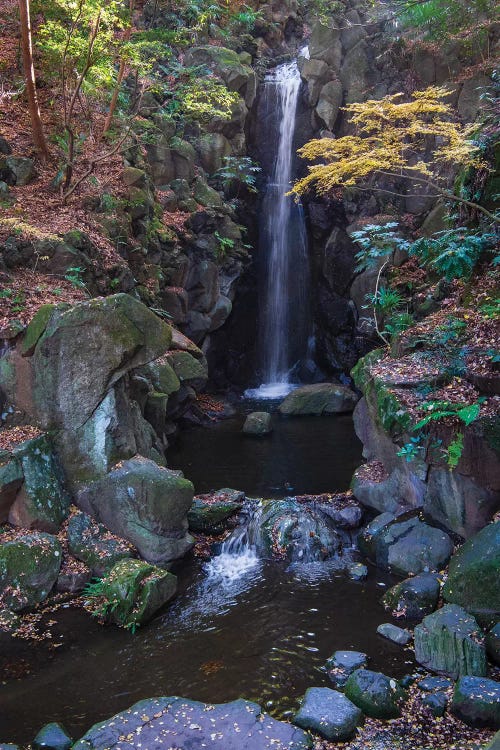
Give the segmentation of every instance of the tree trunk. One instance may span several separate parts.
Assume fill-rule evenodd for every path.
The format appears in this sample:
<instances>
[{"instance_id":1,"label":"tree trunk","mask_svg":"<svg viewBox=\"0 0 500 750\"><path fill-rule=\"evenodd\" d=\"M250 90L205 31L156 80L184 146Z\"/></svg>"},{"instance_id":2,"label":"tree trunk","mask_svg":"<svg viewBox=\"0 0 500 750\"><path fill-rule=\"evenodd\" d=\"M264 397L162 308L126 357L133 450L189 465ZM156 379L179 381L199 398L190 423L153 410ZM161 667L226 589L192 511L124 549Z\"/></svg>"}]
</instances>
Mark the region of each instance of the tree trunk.
<instances>
[{"instance_id":1,"label":"tree trunk","mask_svg":"<svg viewBox=\"0 0 500 750\"><path fill-rule=\"evenodd\" d=\"M119 94L126 67L126 60L122 57L120 64L115 87L113 93L108 113L104 125L102 134L103 136L107 133L111 126L118 99ZM130 39L132 28L132 22L135 0L130 0L129 4L130 14L130 24L125 31L124 38L124 42L128 42Z\"/></svg>"},{"instance_id":2,"label":"tree trunk","mask_svg":"<svg viewBox=\"0 0 500 750\"><path fill-rule=\"evenodd\" d=\"M33 61L30 13L29 0L19 0L22 54L29 111L31 120L34 144L42 160L46 160L49 154L48 148L41 119L37 96Z\"/></svg>"}]
</instances>

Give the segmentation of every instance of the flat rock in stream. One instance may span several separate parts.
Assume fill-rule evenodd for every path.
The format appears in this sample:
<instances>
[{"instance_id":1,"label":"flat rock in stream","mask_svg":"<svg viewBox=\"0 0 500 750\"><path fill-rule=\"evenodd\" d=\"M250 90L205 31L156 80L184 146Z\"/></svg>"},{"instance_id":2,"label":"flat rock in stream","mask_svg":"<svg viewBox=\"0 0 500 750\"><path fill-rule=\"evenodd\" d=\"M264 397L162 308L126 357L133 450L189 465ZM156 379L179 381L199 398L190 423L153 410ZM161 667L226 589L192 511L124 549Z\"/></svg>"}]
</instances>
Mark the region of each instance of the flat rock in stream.
<instances>
[{"instance_id":1,"label":"flat rock in stream","mask_svg":"<svg viewBox=\"0 0 500 750\"><path fill-rule=\"evenodd\" d=\"M279 407L280 414L287 416L302 416L311 415L316 416L352 412L358 400L358 396L348 387L340 384L330 383L319 383L300 387L289 393Z\"/></svg>"},{"instance_id":2,"label":"flat rock in stream","mask_svg":"<svg viewBox=\"0 0 500 750\"><path fill-rule=\"evenodd\" d=\"M260 705L241 699L225 704L207 704L177 697L161 697L139 701L128 709L103 722L96 724L73 746L73 750L106 750L117 745L123 750L141 747L158 750L170 750L175 747L197 750L208 747L212 750L304 750L311 747L311 740L305 732L285 722L277 721L262 711Z\"/></svg>"}]
</instances>

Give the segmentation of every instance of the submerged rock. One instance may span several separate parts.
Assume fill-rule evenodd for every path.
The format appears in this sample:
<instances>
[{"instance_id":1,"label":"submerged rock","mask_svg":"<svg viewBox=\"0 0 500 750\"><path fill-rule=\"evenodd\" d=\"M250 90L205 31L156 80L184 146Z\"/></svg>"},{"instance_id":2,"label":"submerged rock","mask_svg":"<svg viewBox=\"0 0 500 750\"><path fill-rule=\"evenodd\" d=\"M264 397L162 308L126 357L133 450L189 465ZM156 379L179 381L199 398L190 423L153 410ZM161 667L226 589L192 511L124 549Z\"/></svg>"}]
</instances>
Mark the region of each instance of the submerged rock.
<instances>
[{"instance_id":1,"label":"submerged rock","mask_svg":"<svg viewBox=\"0 0 500 750\"><path fill-rule=\"evenodd\" d=\"M0 546L0 581L1 605L15 612L29 608L42 601L47 597L56 582L62 559L62 549L57 537L45 533L35 532L20 536L10 541L3 542Z\"/></svg>"},{"instance_id":2,"label":"submerged rock","mask_svg":"<svg viewBox=\"0 0 500 750\"><path fill-rule=\"evenodd\" d=\"M329 678L335 687L341 688L344 687L350 675L355 671L366 666L368 659L367 655L361 652L353 651L337 651L326 661L325 668Z\"/></svg>"},{"instance_id":3,"label":"submerged rock","mask_svg":"<svg viewBox=\"0 0 500 750\"><path fill-rule=\"evenodd\" d=\"M320 383L300 387L289 393L279 407L279 412L286 416L302 416L311 415L318 416L349 412L353 410L358 398L356 394L346 386L332 383Z\"/></svg>"},{"instance_id":4,"label":"submerged rock","mask_svg":"<svg viewBox=\"0 0 500 750\"><path fill-rule=\"evenodd\" d=\"M153 563L166 563L181 557L191 548L193 541L188 532L187 513L192 504L193 494L193 484L175 472L159 466L150 460L137 456L130 460L121 462L106 476L81 489L77 497L77 504L114 533L132 543L146 560Z\"/></svg>"},{"instance_id":5,"label":"submerged rock","mask_svg":"<svg viewBox=\"0 0 500 750\"><path fill-rule=\"evenodd\" d=\"M272 432L272 418L270 413L266 412L253 412L247 416L243 428L243 432L247 434L258 435L265 435Z\"/></svg>"},{"instance_id":6,"label":"submerged rock","mask_svg":"<svg viewBox=\"0 0 500 750\"><path fill-rule=\"evenodd\" d=\"M418 662L428 669L454 678L465 675L473 675L482 676L486 675L486 662L484 637L475 619L459 606L446 604L443 608L428 616L414 630L415 646L415 657Z\"/></svg>"},{"instance_id":7,"label":"submerged rock","mask_svg":"<svg viewBox=\"0 0 500 750\"><path fill-rule=\"evenodd\" d=\"M126 559L117 563L99 585L98 592L104 599L106 610L106 616L118 625L129 627L139 625L147 621L176 594L177 586L177 578L169 572L140 560Z\"/></svg>"},{"instance_id":8,"label":"submerged rock","mask_svg":"<svg viewBox=\"0 0 500 750\"><path fill-rule=\"evenodd\" d=\"M450 709L452 713L465 723L473 727L488 727L495 729L500 729L500 683L489 679L469 676L460 678L456 685Z\"/></svg>"},{"instance_id":9,"label":"submerged rock","mask_svg":"<svg viewBox=\"0 0 500 750\"><path fill-rule=\"evenodd\" d=\"M198 750L208 747L212 750L279 750L306 750L313 745L307 733L285 722L278 721L262 711L260 705L240 699L224 704L207 704L177 697L161 697L141 701L110 719L95 725L74 745L73 750L104 750L122 744L119 739L124 735L136 736L136 731L141 730L138 740L143 748L154 748L158 750L170 750L174 747Z\"/></svg>"},{"instance_id":10,"label":"submerged rock","mask_svg":"<svg viewBox=\"0 0 500 750\"><path fill-rule=\"evenodd\" d=\"M409 620L420 620L425 616L432 613L437 607L440 589L440 584L437 575L426 573L422 573L411 578L406 579L387 590L382 599L383 606L397 615Z\"/></svg>"},{"instance_id":11,"label":"submerged rock","mask_svg":"<svg viewBox=\"0 0 500 750\"><path fill-rule=\"evenodd\" d=\"M450 561L448 578L443 588L443 595L446 601L460 605L473 614L482 622L492 623L500 619L500 586L499 582L500 560L500 520L487 526L476 535L464 543L453 556Z\"/></svg>"},{"instance_id":12,"label":"submerged rock","mask_svg":"<svg viewBox=\"0 0 500 750\"><path fill-rule=\"evenodd\" d=\"M356 728L364 722L363 712L356 706L343 694L329 688L309 688L304 695L299 709L293 718L293 723L305 729L311 730L328 740L339 742L349 740L355 734Z\"/></svg>"},{"instance_id":13,"label":"submerged rock","mask_svg":"<svg viewBox=\"0 0 500 750\"><path fill-rule=\"evenodd\" d=\"M384 719L396 718L401 715L401 704L407 697L406 692L397 681L381 673L359 668L348 678L345 688L345 695L368 716L373 718Z\"/></svg>"},{"instance_id":14,"label":"submerged rock","mask_svg":"<svg viewBox=\"0 0 500 750\"><path fill-rule=\"evenodd\" d=\"M33 750L70 750L73 742L71 738L64 728L58 723L53 722L46 725L40 730L33 741L32 746Z\"/></svg>"}]
</instances>

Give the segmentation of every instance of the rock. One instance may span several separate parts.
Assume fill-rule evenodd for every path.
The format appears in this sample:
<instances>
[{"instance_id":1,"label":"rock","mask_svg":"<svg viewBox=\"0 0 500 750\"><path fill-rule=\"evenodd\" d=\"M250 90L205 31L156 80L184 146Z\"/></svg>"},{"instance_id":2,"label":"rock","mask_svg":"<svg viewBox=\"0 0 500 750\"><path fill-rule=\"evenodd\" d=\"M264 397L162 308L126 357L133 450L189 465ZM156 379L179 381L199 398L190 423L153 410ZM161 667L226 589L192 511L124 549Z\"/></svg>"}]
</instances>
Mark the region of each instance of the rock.
<instances>
[{"instance_id":1,"label":"rock","mask_svg":"<svg viewBox=\"0 0 500 750\"><path fill-rule=\"evenodd\" d=\"M62 559L62 548L56 537L42 532L36 532L19 536L11 541L3 542L0 546L0 590L1 606L10 609L15 612L27 609L44 600L52 589L57 579Z\"/></svg>"},{"instance_id":2,"label":"rock","mask_svg":"<svg viewBox=\"0 0 500 750\"><path fill-rule=\"evenodd\" d=\"M340 39L340 33L338 29L323 25L318 22L313 26L311 35L309 41L309 46L310 58L323 61L336 72L340 67L340 63L342 54L342 47Z\"/></svg>"},{"instance_id":3,"label":"rock","mask_svg":"<svg viewBox=\"0 0 500 750\"><path fill-rule=\"evenodd\" d=\"M289 416L306 415L312 415L316 416L349 412L353 409L358 399L355 393L345 386L332 383L321 383L310 385L302 386L289 393L279 407L279 412L283 415Z\"/></svg>"},{"instance_id":4,"label":"rock","mask_svg":"<svg viewBox=\"0 0 500 750\"><path fill-rule=\"evenodd\" d=\"M45 435L42 435L20 444L11 452L22 468L24 481L9 512L9 521L16 526L50 532L57 532L68 511L70 498L63 488L61 470L55 458L49 438Z\"/></svg>"},{"instance_id":5,"label":"rock","mask_svg":"<svg viewBox=\"0 0 500 750\"><path fill-rule=\"evenodd\" d=\"M351 488L355 497L365 506L381 513L388 512L397 515L403 512L422 506L425 489L425 484L409 470L405 472L398 468L394 469L389 476L385 475L381 476L372 470L381 468L377 461L360 466L355 472L351 484Z\"/></svg>"},{"instance_id":6,"label":"rock","mask_svg":"<svg viewBox=\"0 0 500 750\"><path fill-rule=\"evenodd\" d=\"M222 206L222 201L221 197L217 191L207 185L199 176L195 181L193 188L193 196L197 203L206 206Z\"/></svg>"},{"instance_id":7,"label":"rock","mask_svg":"<svg viewBox=\"0 0 500 750\"><path fill-rule=\"evenodd\" d=\"M8 519L9 511L22 484L23 480L23 472L20 463L10 455L12 454L7 453L0 455L0 523L4 522Z\"/></svg>"},{"instance_id":8,"label":"rock","mask_svg":"<svg viewBox=\"0 0 500 750\"><path fill-rule=\"evenodd\" d=\"M463 606L467 611L473 613L480 621L494 622L500 618L500 588L499 581L500 559L500 520L487 526L475 536L465 542L453 556L450 561L448 578L443 588L443 596L446 601Z\"/></svg>"},{"instance_id":9,"label":"rock","mask_svg":"<svg viewBox=\"0 0 500 750\"><path fill-rule=\"evenodd\" d=\"M334 127L342 102L342 84L337 80L326 83L321 89L315 112L322 123L328 130L332 131Z\"/></svg>"},{"instance_id":10,"label":"rock","mask_svg":"<svg viewBox=\"0 0 500 750\"><path fill-rule=\"evenodd\" d=\"M89 516L82 512L76 512L69 520L67 528L68 548L72 555L86 564L94 576L101 577L107 573L119 560L131 557L133 550L132 546L123 540L115 538L104 525L96 522Z\"/></svg>"},{"instance_id":11,"label":"rock","mask_svg":"<svg viewBox=\"0 0 500 750\"><path fill-rule=\"evenodd\" d=\"M91 570L84 565L84 570L75 572L61 572L58 577L56 584L56 591L58 592L75 594L84 590L87 584L91 581L92 577Z\"/></svg>"},{"instance_id":12,"label":"rock","mask_svg":"<svg viewBox=\"0 0 500 750\"><path fill-rule=\"evenodd\" d=\"M201 360L197 359L189 352L179 351L170 351L166 356L166 360L173 370L180 383L191 387L197 390L201 389L205 384L208 377L208 367L205 359Z\"/></svg>"},{"instance_id":13,"label":"rock","mask_svg":"<svg viewBox=\"0 0 500 750\"><path fill-rule=\"evenodd\" d=\"M116 715L111 719L95 725L74 745L73 750L105 750L119 744L122 735L141 731L141 743L144 748L154 748L158 750L170 750L175 747L199 750L204 747L209 747L213 750L243 750L305 750L313 745L307 734L285 722L278 721L263 712L259 705L241 699L225 704L211 705L176 697L162 697L140 701L127 710Z\"/></svg>"},{"instance_id":14,"label":"rock","mask_svg":"<svg viewBox=\"0 0 500 750\"><path fill-rule=\"evenodd\" d=\"M70 750L73 743L71 738L61 724L53 722L46 725L40 730L33 741L32 746L33 750Z\"/></svg>"},{"instance_id":15,"label":"rock","mask_svg":"<svg viewBox=\"0 0 500 750\"><path fill-rule=\"evenodd\" d=\"M492 680L478 677L467 676L460 679L456 684L450 709L452 713L469 726L476 727L488 727L494 729L500 729L500 683Z\"/></svg>"},{"instance_id":16,"label":"rock","mask_svg":"<svg viewBox=\"0 0 500 750\"><path fill-rule=\"evenodd\" d=\"M6 744L0 743L0 750L21 750L21 748L17 745L16 745L9 743Z\"/></svg>"},{"instance_id":17,"label":"rock","mask_svg":"<svg viewBox=\"0 0 500 750\"><path fill-rule=\"evenodd\" d=\"M369 557L379 566L401 575L442 569L450 558L453 548L452 540L446 533L423 522L416 517L408 519L391 519L390 514L382 514L363 530L358 541L361 551Z\"/></svg>"},{"instance_id":18,"label":"rock","mask_svg":"<svg viewBox=\"0 0 500 750\"><path fill-rule=\"evenodd\" d=\"M8 155L12 153L12 149L6 138L2 136L0 136L0 153L3 154Z\"/></svg>"},{"instance_id":19,"label":"rock","mask_svg":"<svg viewBox=\"0 0 500 750\"><path fill-rule=\"evenodd\" d=\"M373 718L382 719L398 718L401 714L400 704L407 698L406 692L397 681L381 673L365 669L358 669L348 678L345 688L345 695L368 716Z\"/></svg>"},{"instance_id":20,"label":"rock","mask_svg":"<svg viewBox=\"0 0 500 750\"><path fill-rule=\"evenodd\" d=\"M324 61L313 59L305 59L300 66L301 77L308 83L308 103L313 107L317 104L320 90L327 79L330 73L328 66Z\"/></svg>"},{"instance_id":21,"label":"rock","mask_svg":"<svg viewBox=\"0 0 500 750\"><path fill-rule=\"evenodd\" d=\"M123 173L123 180L128 188L132 186L142 188L146 187L147 183L147 174L144 170L140 169L130 166L124 168Z\"/></svg>"},{"instance_id":22,"label":"rock","mask_svg":"<svg viewBox=\"0 0 500 750\"><path fill-rule=\"evenodd\" d=\"M350 579L358 582L366 580L368 576L368 570L367 566L362 563L356 562L348 564L347 573Z\"/></svg>"},{"instance_id":23,"label":"rock","mask_svg":"<svg viewBox=\"0 0 500 750\"><path fill-rule=\"evenodd\" d=\"M484 676L486 672L486 663L484 637L475 619L459 606L455 605L446 605L439 610L428 616L416 627L414 632L416 660L426 668L432 671L449 676L455 679L464 675Z\"/></svg>"},{"instance_id":24,"label":"rock","mask_svg":"<svg viewBox=\"0 0 500 750\"><path fill-rule=\"evenodd\" d=\"M229 298L221 294L218 298L214 306L208 314L210 321L210 326L208 332L210 333L220 328L225 322L231 313L232 309L232 303Z\"/></svg>"},{"instance_id":25,"label":"rock","mask_svg":"<svg viewBox=\"0 0 500 750\"><path fill-rule=\"evenodd\" d=\"M427 615L432 613L437 608L440 590L440 584L437 576L429 573L422 573L411 578L406 579L387 590L382 599L383 606L398 616L403 616L409 620L420 620Z\"/></svg>"},{"instance_id":26,"label":"rock","mask_svg":"<svg viewBox=\"0 0 500 750\"><path fill-rule=\"evenodd\" d=\"M17 630L21 623L21 618L9 609L0 609L0 631L11 634L14 634L16 630ZM0 744L0 750L2 746Z\"/></svg>"},{"instance_id":27,"label":"rock","mask_svg":"<svg viewBox=\"0 0 500 750\"><path fill-rule=\"evenodd\" d=\"M273 431L271 414L267 412L253 412L247 416L243 428L243 432L247 434L256 435L266 435Z\"/></svg>"},{"instance_id":28,"label":"rock","mask_svg":"<svg viewBox=\"0 0 500 750\"><path fill-rule=\"evenodd\" d=\"M204 65L209 67L216 75L222 79L230 91L237 91L245 101L247 107L251 107L255 98L256 88L256 75L252 68L242 63L237 53L230 49L217 46L205 45L207 46L191 47L186 54L186 65Z\"/></svg>"},{"instance_id":29,"label":"rock","mask_svg":"<svg viewBox=\"0 0 500 750\"><path fill-rule=\"evenodd\" d=\"M409 630L401 628L390 623L383 623L377 627L377 633L387 639L399 645L406 645L412 640L412 634Z\"/></svg>"},{"instance_id":30,"label":"rock","mask_svg":"<svg viewBox=\"0 0 500 750\"><path fill-rule=\"evenodd\" d=\"M228 519L241 510L244 493L238 493L228 489L226 497L224 489L211 496L203 496L195 497L191 508L188 512L188 518L189 528L191 532L213 535L220 534L226 528ZM233 501L231 499L231 493L235 493L235 496L240 498ZM239 497L242 494L243 498Z\"/></svg>"},{"instance_id":31,"label":"rock","mask_svg":"<svg viewBox=\"0 0 500 750\"><path fill-rule=\"evenodd\" d=\"M447 693L439 692L429 693L425 695L422 701L423 705L426 706L434 717L442 717L445 713L448 702L448 698L446 694Z\"/></svg>"},{"instance_id":32,"label":"rock","mask_svg":"<svg viewBox=\"0 0 500 750\"><path fill-rule=\"evenodd\" d=\"M361 652L351 651L337 651L326 661L325 668L329 678L336 688L340 688L344 687L350 675L355 671L366 666L368 659L367 655Z\"/></svg>"},{"instance_id":33,"label":"rock","mask_svg":"<svg viewBox=\"0 0 500 750\"><path fill-rule=\"evenodd\" d=\"M77 505L114 533L130 542L136 547L142 557L153 563L166 563L181 557L191 548L193 540L187 533L187 513L193 501L193 485L177 473L161 467L152 461L138 456L119 464L105 477L89 484L80 490L77 497Z\"/></svg>"},{"instance_id":34,"label":"rock","mask_svg":"<svg viewBox=\"0 0 500 750\"><path fill-rule=\"evenodd\" d=\"M500 621L486 634L486 650L489 657L495 664L500 665Z\"/></svg>"},{"instance_id":35,"label":"rock","mask_svg":"<svg viewBox=\"0 0 500 750\"><path fill-rule=\"evenodd\" d=\"M14 184L17 186L23 186L28 184L36 175L34 161L28 158L22 157L7 156L5 162L8 168L14 176Z\"/></svg>"},{"instance_id":36,"label":"rock","mask_svg":"<svg viewBox=\"0 0 500 750\"><path fill-rule=\"evenodd\" d=\"M308 688L301 702L300 708L293 718L293 723L307 730L311 730L326 739L337 742L342 742L351 739L356 732L356 728L362 724L364 720L362 712L348 698L338 691L327 688Z\"/></svg>"},{"instance_id":37,"label":"rock","mask_svg":"<svg viewBox=\"0 0 500 750\"><path fill-rule=\"evenodd\" d=\"M453 686L452 680L443 677L429 676L424 678L418 682L417 687L425 692L429 692L442 691L449 689Z\"/></svg>"},{"instance_id":38,"label":"rock","mask_svg":"<svg viewBox=\"0 0 500 750\"><path fill-rule=\"evenodd\" d=\"M346 91L345 100L345 104L362 101L366 97L367 83L367 75L369 71L368 51L368 47L365 41L361 40L345 54L339 76L344 90Z\"/></svg>"},{"instance_id":39,"label":"rock","mask_svg":"<svg viewBox=\"0 0 500 750\"><path fill-rule=\"evenodd\" d=\"M499 730L492 738L484 747L482 750L500 750L500 732ZM0 750L1 750L1 746L0 745Z\"/></svg>"},{"instance_id":40,"label":"rock","mask_svg":"<svg viewBox=\"0 0 500 750\"><path fill-rule=\"evenodd\" d=\"M212 175L223 166L225 157L231 155L231 145L227 138L221 133L204 133L196 142L195 146L200 158L201 165L209 175Z\"/></svg>"},{"instance_id":41,"label":"rock","mask_svg":"<svg viewBox=\"0 0 500 750\"><path fill-rule=\"evenodd\" d=\"M102 579L99 590L108 606L106 615L116 624L126 627L134 627L146 622L175 595L177 588L177 578L169 572L140 560L130 559L124 559L115 564L109 573Z\"/></svg>"}]
</instances>

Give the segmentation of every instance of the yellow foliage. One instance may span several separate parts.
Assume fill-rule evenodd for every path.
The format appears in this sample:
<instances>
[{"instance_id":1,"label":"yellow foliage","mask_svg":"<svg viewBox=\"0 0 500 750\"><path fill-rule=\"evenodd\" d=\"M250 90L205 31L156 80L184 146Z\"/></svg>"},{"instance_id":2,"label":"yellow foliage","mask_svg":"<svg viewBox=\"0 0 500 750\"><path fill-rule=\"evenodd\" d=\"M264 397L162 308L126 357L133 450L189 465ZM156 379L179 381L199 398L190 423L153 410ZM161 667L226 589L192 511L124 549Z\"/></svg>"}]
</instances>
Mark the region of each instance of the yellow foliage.
<instances>
[{"instance_id":1,"label":"yellow foliage","mask_svg":"<svg viewBox=\"0 0 500 750\"><path fill-rule=\"evenodd\" d=\"M355 126L356 133L336 139L328 138L310 140L298 153L305 159L322 162L309 167L309 174L295 183L292 192L299 195L314 185L318 194L326 193L336 187L357 185L370 176L381 175L411 179L436 185L440 180L439 171L446 164L465 166L485 166L480 160L477 148L472 142L473 126L464 126L454 120L452 107L442 100L451 93L444 88L432 86L424 90L414 92L410 101L405 102L401 93L346 106L345 110L350 116L350 123Z\"/></svg>"}]
</instances>

